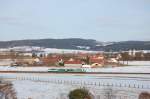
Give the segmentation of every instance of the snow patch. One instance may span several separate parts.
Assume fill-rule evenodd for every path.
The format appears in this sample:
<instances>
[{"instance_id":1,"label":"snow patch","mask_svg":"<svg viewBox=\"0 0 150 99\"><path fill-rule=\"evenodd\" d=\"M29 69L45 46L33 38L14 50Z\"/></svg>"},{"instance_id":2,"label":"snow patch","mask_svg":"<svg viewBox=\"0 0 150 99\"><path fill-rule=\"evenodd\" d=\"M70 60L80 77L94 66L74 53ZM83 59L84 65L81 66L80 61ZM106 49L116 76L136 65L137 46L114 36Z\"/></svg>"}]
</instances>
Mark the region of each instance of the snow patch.
<instances>
[{"instance_id":1,"label":"snow patch","mask_svg":"<svg viewBox=\"0 0 150 99\"><path fill-rule=\"evenodd\" d=\"M65 86L61 84L55 84L43 82L26 81L13 81L12 84L13 82L13 87L15 90L17 95L17 99L31 99L29 98L34 99L63 99L63 95L65 95L66 98L66 95L73 87L69 85Z\"/></svg>"}]
</instances>

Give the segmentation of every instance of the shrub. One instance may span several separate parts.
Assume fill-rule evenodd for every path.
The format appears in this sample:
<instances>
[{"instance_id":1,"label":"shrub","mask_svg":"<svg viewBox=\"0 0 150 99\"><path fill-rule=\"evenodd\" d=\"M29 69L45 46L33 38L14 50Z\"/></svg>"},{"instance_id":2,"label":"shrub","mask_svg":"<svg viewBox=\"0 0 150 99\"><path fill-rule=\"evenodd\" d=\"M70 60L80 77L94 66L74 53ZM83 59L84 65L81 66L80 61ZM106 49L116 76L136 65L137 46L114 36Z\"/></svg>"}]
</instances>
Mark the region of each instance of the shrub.
<instances>
[{"instance_id":1,"label":"shrub","mask_svg":"<svg viewBox=\"0 0 150 99\"><path fill-rule=\"evenodd\" d=\"M70 92L69 95L69 99L92 99L91 96L91 95L88 90L87 90L83 88L81 89L76 89Z\"/></svg>"},{"instance_id":2,"label":"shrub","mask_svg":"<svg viewBox=\"0 0 150 99\"><path fill-rule=\"evenodd\" d=\"M139 95L139 99L150 99L150 93L146 92L143 92Z\"/></svg>"}]
</instances>

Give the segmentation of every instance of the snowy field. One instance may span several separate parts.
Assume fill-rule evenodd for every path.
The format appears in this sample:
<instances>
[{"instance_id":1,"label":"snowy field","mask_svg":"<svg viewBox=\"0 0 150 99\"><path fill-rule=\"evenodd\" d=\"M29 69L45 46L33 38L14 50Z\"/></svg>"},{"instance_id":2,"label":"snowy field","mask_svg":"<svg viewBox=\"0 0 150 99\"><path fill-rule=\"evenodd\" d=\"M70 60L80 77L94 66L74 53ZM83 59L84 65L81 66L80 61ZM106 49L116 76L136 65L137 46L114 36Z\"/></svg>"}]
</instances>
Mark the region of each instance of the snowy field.
<instances>
[{"instance_id":1,"label":"snowy field","mask_svg":"<svg viewBox=\"0 0 150 99\"><path fill-rule=\"evenodd\" d=\"M64 49L50 48L45 48L44 51L46 53L97 53L101 51L93 51L79 50L74 50L68 49Z\"/></svg>"},{"instance_id":2,"label":"snowy field","mask_svg":"<svg viewBox=\"0 0 150 99\"><path fill-rule=\"evenodd\" d=\"M81 68L84 70L88 72L116 72L131 73L150 73L150 66L126 66L122 67L116 67L102 68ZM58 68L56 67L18 67L4 66L0 66L0 71L33 71L46 72L49 70L47 69Z\"/></svg>"},{"instance_id":3,"label":"snowy field","mask_svg":"<svg viewBox=\"0 0 150 99\"><path fill-rule=\"evenodd\" d=\"M103 97L107 95L108 96L108 92L110 93L111 92L116 98L114 99L124 99L125 96L127 97L125 99L138 99L138 95L142 92L145 91L150 92L150 88L149 82L145 83L144 82L146 81L137 81L137 82L133 80L129 80L125 81L121 79L120 80L114 79L102 79L98 81L101 82L102 82L101 86L94 84L96 83L91 84L91 83L88 85L84 84L76 85L71 84L68 82L66 82L66 84L55 83L38 81L24 80L16 80L12 82L13 84L13 88L15 91L18 99L68 99L68 97L67 97L70 91L77 88L83 88L83 87L89 90L95 97L99 96ZM109 86L107 85L108 81L110 83L117 83ZM96 99L110 99L108 98L109 97L105 98L93 98ZM144 84L144 88L143 85L140 84ZM88 80L85 81L88 82ZM121 83L121 87L120 85ZM148 87L149 89L147 89ZM106 85L103 85L104 84ZM113 87L114 86L116 87Z\"/></svg>"},{"instance_id":4,"label":"snowy field","mask_svg":"<svg viewBox=\"0 0 150 99\"><path fill-rule=\"evenodd\" d=\"M63 96L64 94L65 96L67 92L73 88L71 85L65 86L61 84L54 84L42 82L25 81L14 81L13 83L13 87L17 94L17 98L20 99L64 99Z\"/></svg>"},{"instance_id":5,"label":"snowy field","mask_svg":"<svg viewBox=\"0 0 150 99\"><path fill-rule=\"evenodd\" d=\"M123 64L124 63L126 65L139 66L150 66L150 61L127 61L129 62L125 61L124 62L122 61L119 62Z\"/></svg>"},{"instance_id":6,"label":"snowy field","mask_svg":"<svg viewBox=\"0 0 150 99\"><path fill-rule=\"evenodd\" d=\"M0 71L48 71L49 67L18 67L4 66L0 66Z\"/></svg>"},{"instance_id":7,"label":"snowy field","mask_svg":"<svg viewBox=\"0 0 150 99\"><path fill-rule=\"evenodd\" d=\"M4 66L2 65L7 66L11 65L12 62L14 62L10 59L0 59L0 66Z\"/></svg>"},{"instance_id":8,"label":"snowy field","mask_svg":"<svg viewBox=\"0 0 150 99\"><path fill-rule=\"evenodd\" d=\"M126 77L121 77L121 75L117 76L110 74L110 76L103 74L97 75L99 74L93 75L80 75L82 74L77 75L65 74L66 75L58 74L52 74L46 73L48 74L34 73L0 73L0 78L11 81L13 85L13 88L15 91L18 99L69 99L67 98L69 91L70 91L77 88L84 87L88 88L93 95L97 95L97 97L104 97L109 92L113 93L114 96L119 98L114 98L117 99L124 99L124 97L126 97L125 99L138 99L138 95L143 91L145 91L150 92L150 76L148 75L139 77L135 75L133 76L135 77L130 77L130 75L126 74ZM150 67L148 66L129 66L127 67L122 67L108 68L92 69L92 71L111 72L150 72ZM107 97L103 98L93 98L96 99L110 99ZM38 68L34 67L33 70L38 70L42 68ZM49 67L44 67L45 71ZM28 69L32 71L32 68ZM13 67L9 67L7 68L11 68ZM122 98L119 97L121 96Z\"/></svg>"},{"instance_id":9,"label":"snowy field","mask_svg":"<svg viewBox=\"0 0 150 99\"><path fill-rule=\"evenodd\" d=\"M125 73L150 73L150 66L123 66L125 67L120 67L106 68L97 68L99 69L95 68L91 69L86 69L86 71L93 72L111 72L116 73L114 72Z\"/></svg>"}]
</instances>

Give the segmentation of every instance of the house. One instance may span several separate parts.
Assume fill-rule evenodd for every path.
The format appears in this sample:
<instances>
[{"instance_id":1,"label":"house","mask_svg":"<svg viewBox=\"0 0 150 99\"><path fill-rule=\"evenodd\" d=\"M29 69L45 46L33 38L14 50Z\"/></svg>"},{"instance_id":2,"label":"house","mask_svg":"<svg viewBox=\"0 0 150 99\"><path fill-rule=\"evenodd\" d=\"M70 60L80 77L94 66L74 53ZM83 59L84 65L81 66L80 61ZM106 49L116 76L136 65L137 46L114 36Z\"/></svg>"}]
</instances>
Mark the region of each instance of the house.
<instances>
[{"instance_id":1,"label":"house","mask_svg":"<svg viewBox=\"0 0 150 99\"><path fill-rule=\"evenodd\" d=\"M81 60L77 60L77 59L70 58L70 59L64 62L64 66L69 67L67 66L72 67L72 66L75 67L81 67L83 63Z\"/></svg>"},{"instance_id":2,"label":"house","mask_svg":"<svg viewBox=\"0 0 150 99\"><path fill-rule=\"evenodd\" d=\"M109 61L107 62L114 63L118 63L117 59L115 58L111 58L107 60Z\"/></svg>"},{"instance_id":3,"label":"house","mask_svg":"<svg viewBox=\"0 0 150 99\"><path fill-rule=\"evenodd\" d=\"M12 64L15 64L23 66L33 65L35 61L34 60L34 59L30 57L24 58L26 57L24 57L20 58L14 59Z\"/></svg>"},{"instance_id":4,"label":"house","mask_svg":"<svg viewBox=\"0 0 150 99\"><path fill-rule=\"evenodd\" d=\"M82 65L82 68L92 68L92 66L90 65Z\"/></svg>"},{"instance_id":5,"label":"house","mask_svg":"<svg viewBox=\"0 0 150 99\"><path fill-rule=\"evenodd\" d=\"M49 66L49 65L52 66L56 66L59 61L62 60L62 59L63 58L58 55L51 55L53 56L43 58L42 60L43 64Z\"/></svg>"},{"instance_id":6,"label":"house","mask_svg":"<svg viewBox=\"0 0 150 99\"><path fill-rule=\"evenodd\" d=\"M104 56L100 55L92 55L94 56L90 56L90 62L92 67L102 67L104 64Z\"/></svg>"}]
</instances>

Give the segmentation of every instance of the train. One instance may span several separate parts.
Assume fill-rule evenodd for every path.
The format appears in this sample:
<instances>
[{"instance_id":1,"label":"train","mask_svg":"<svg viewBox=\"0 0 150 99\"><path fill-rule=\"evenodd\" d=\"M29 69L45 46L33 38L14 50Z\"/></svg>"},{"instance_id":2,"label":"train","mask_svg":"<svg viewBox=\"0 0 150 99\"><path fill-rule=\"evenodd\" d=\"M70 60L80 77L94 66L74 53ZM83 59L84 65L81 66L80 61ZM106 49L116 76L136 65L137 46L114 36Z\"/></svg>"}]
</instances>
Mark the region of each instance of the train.
<instances>
[{"instance_id":1,"label":"train","mask_svg":"<svg viewBox=\"0 0 150 99\"><path fill-rule=\"evenodd\" d=\"M85 70L81 69L48 69L48 72L59 73L82 73L87 72Z\"/></svg>"}]
</instances>

